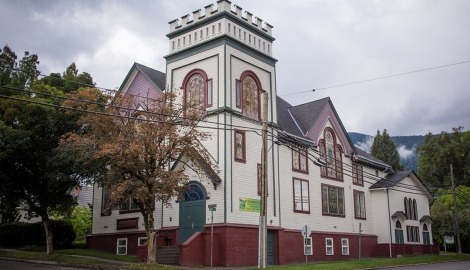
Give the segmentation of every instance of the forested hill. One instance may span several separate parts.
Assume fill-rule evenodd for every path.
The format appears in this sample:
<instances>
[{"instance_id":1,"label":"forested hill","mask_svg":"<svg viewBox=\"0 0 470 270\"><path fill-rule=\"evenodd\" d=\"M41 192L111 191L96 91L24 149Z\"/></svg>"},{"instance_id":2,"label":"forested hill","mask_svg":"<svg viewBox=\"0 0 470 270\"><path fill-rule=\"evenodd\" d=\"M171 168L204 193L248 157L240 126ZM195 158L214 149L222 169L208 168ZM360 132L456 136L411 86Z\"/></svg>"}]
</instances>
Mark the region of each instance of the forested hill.
<instances>
[{"instance_id":1,"label":"forested hill","mask_svg":"<svg viewBox=\"0 0 470 270\"><path fill-rule=\"evenodd\" d=\"M404 170L408 170L412 169L416 172L418 172L418 161L416 153L416 147L424 143L424 135L414 135L412 136L391 136L391 138L394 142L400 155L400 161L404 166ZM350 132L349 135L354 145L359 148L369 153L374 137L369 135L354 132Z\"/></svg>"}]
</instances>

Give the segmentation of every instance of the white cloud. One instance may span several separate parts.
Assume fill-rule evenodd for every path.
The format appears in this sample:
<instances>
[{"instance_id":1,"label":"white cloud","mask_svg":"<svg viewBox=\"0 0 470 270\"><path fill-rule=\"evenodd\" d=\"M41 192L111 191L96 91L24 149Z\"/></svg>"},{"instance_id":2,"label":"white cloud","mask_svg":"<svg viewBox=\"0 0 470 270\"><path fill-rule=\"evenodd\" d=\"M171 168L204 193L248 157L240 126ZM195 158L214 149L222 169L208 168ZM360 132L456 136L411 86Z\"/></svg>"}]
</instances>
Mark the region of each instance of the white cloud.
<instances>
[{"instance_id":1,"label":"white cloud","mask_svg":"<svg viewBox=\"0 0 470 270\"><path fill-rule=\"evenodd\" d=\"M400 145L397 149L399 154L402 159L406 159L415 156L415 147L412 149L407 149L405 145Z\"/></svg>"}]
</instances>

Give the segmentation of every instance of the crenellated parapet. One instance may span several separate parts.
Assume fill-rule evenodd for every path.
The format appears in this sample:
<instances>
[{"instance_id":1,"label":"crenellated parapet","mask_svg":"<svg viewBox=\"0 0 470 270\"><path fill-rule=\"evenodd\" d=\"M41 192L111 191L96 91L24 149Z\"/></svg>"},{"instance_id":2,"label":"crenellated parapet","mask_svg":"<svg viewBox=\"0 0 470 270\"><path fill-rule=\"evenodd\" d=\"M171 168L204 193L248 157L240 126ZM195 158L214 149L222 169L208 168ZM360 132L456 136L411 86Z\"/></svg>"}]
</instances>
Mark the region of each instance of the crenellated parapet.
<instances>
[{"instance_id":1,"label":"crenellated parapet","mask_svg":"<svg viewBox=\"0 0 470 270\"><path fill-rule=\"evenodd\" d=\"M213 4L208 5L204 7L204 15L202 12L202 8L192 12L192 19L189 14L185 15L180 18L173 20L169 22L170 26L170 33L180 30L195 23L205 20L208 18L221 13L227 13L238 18L249 26L254 27L262 31L272 37L272 30L273 26L268 23L263 23L263 20L258 17L254 16L249 11L243 10L239 5L234 5L234 9L232 11L232 5L231 1L227 0L218 0L217 3L217 9L215 9Z\"/></svg>"}]
</instances>

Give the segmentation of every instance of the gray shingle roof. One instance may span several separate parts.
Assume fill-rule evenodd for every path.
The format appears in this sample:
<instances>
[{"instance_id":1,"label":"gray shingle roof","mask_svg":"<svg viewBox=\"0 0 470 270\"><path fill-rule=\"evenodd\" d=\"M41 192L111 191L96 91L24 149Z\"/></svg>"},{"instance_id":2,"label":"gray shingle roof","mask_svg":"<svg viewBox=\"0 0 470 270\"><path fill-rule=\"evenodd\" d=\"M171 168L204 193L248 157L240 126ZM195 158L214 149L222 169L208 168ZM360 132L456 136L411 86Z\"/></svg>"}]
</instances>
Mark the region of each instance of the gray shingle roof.
<instances>
[{"instance_id":1,"label":"gray shingle roof","mask_svg":"<svg viewBox=\"0 0 470 270\"><path fill-rule=\"evenodd\" d=\"M330 97L325 98L306 103L292 107L290 111L296 120L301 129L304 134L310 130L313 126L317 120L321 113L325 107L329 103Z\"/></svg>"},{"instance_id":2,"label":"gray shingle roof","mask_svg":"<svg viewBox=\"0 0 470 270\"><path fill-rule=\"evenodd\" d=\"M414 174L415 173L411 170L406 170L408 171L403 171L392 174L387 175L386 177L378 181L370 187L370 189L385 188L393 187L397 185L401 180L408 176L412 173Z\"/></svg>"},{"instance_id":3,"label":"gray shingle roof","mask_svg":"<svg viewBox=\"0 0 470 270\"><path fill-rule=\"evenodd\" d=\"M277 119L280 129L290 134L300 137L304 137L295 123L288 111L288 109L292 107L290 104L278 96L277 97L276 101L277 103Z\"/></svg>"},{"instance_id":4,"label":"gray shingle roof","mask_svg":"<svg viewBox=\"0 0 470 270\"><path fill-rule=\"evenodd\" d=\"M152 82L161 90L164 91L166 87L166 74L157 70L148 67L144 65L140 64L136 62L135 64L138 69Z\"/></svg>"},{"instance_id":5,"label":"gray shingle roof","mask_svg":"<svg viewBox=\"0 0 470 270\"><path fill-rule=\"evenodd\" d=\"M366 152L356 147L355 148L355 149L357 153L358 158L360 159L362 158L373 162L374 163L378 163L376 164L381 165L384 167L391 167L390 165L377 158Z\"/></svg>"}]
</instances>

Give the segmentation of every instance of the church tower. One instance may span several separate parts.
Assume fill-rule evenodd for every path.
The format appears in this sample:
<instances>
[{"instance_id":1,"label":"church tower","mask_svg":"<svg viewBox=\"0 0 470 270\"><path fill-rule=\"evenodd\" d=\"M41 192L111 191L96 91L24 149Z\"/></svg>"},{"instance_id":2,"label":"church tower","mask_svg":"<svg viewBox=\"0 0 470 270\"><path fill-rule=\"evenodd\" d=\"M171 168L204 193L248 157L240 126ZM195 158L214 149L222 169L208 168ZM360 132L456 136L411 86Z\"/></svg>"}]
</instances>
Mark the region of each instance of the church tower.
<instances>
[{"instance_id":1,"label":"church tower","mask_svg":"<svg viewBox=\"0 0 470 270\"><path fill-rule=\"evenodd\" d=\"M204 110L207 115L205 125L213 129L205 130L212 132L211 140L202 142L213 160L218 166L221 182L208 185L200 182L210 194L210 204L217 204L218 209L214 214L214 223L257 225L260 216L243 208L246 203L245 198L259 199L259 187L257 181L261 152L261 93L264 89L268 94L268 122L272 123L270 135L274 134L277 123L276 104L276 88L275 65L277 61L273 56L273 45L272 26L256 16L227 0L219 0L216 7L212 4L170 22L169 45L169 53L166 57L166 80L168 91L175 91L183 104L190 104ZM269 178L271 188L277 187L274 169L278 154L271 150L269 154ZM276 198L273 190L268 200L270 216L276 217ZM180 234L186 225L184 220L179 220ZM274 145L274 136L269 142ZM278 222L274 217L273 226Z\"/></svg>"}]
</instances>

